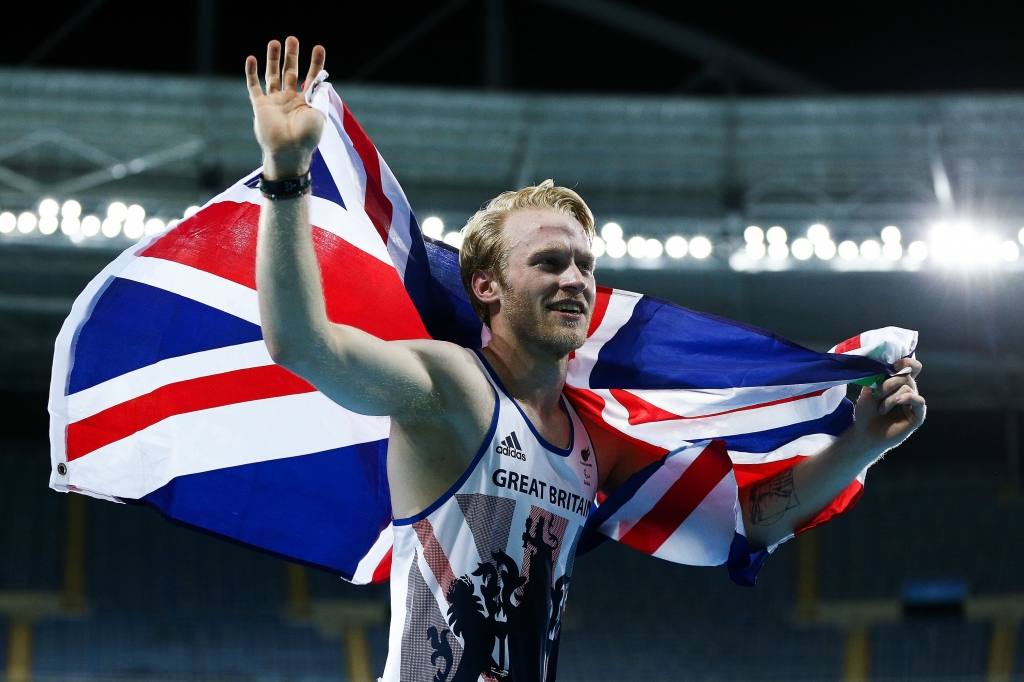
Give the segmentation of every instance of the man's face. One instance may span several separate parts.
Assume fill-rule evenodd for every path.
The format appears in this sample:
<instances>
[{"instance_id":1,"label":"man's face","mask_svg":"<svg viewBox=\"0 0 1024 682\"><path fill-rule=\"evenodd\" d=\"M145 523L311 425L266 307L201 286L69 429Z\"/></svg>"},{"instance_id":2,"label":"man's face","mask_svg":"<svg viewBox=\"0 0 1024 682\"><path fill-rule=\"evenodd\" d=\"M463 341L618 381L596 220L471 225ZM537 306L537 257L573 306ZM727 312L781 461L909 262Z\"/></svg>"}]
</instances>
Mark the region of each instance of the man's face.
<instances>
[{"instance_id":1,"label":"man's face","mask_svg":"<svg viewBox=\"0 0 1024 682\"><path fill-rule=\"evenodd\" d=\"M579 221L550 209L523 209L507 215L503 229L508 246L505 274L500 280L500 322L492 318L492 328L504 326L534 353L560 358L584 345L595 301L594 257L590 248L590 241Z\"/></svg>"}]
</instances>

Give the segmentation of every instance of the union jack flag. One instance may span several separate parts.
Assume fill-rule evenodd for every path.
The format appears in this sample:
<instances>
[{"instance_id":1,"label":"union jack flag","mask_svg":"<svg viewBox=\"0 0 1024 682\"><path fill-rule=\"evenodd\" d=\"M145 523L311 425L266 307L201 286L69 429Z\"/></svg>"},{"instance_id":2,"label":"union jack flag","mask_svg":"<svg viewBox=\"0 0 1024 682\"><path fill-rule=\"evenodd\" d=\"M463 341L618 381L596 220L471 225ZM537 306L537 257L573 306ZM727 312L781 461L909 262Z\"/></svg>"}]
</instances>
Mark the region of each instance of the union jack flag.
<instances>
[{"instance_id":1,"label":"union jack flag","mask_svg":"<svg viewBox=\"0 0 1024 682\"><path fill-rule=\"evenodd\" d=\"M115 501L142 501L172 520L366 584L388 579L392 539L390 497L385 467L389 419L357 415L330 401L310 384L273 363L262 340L255 285L255 255L260 202L257 170L218 196L190 218L127 249L86 286L57 338L50 387L52 487ZM587 342L570 360L566 394L581 413L649 456L651 462L593 512L583 550L609 537L668 560L701 565L728 564L735 580L749 583L766 553L747 553L738 513L739 490L821 450L852 422L852 406L844 395L848 382L870 385L893 372L891 362L913 353L917 333L891 328L862 334L827 353L812 352L771 333L630 292L600 287ZM434 338L477 349L487 336L460 283L457 250L423 236L402 189L374 145L321 73L305 96L328 120L313 160L310 217L329 318L388 340ZM822 522L856 502L864 474L810 524Z\"/></svg>"}]
</instances>

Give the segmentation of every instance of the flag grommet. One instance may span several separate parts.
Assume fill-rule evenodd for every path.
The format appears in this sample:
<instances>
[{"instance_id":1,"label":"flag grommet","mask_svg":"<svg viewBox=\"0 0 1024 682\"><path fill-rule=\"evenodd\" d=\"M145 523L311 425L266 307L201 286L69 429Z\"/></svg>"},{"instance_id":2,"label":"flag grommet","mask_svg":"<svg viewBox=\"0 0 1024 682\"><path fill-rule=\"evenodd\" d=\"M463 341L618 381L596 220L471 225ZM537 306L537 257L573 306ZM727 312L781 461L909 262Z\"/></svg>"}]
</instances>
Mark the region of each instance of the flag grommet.
<instances>
[{"instance_id":1,"label":"flag grommet","mask_svg":"<svg viewBox=\"0 0 1024 682\"><path fill-rule=\"evenodd\" d=\"M57 471L59 475L63 476L67 474L67 467L65 463L62 462L57 465Z\"/></svg>"}]
</instances>

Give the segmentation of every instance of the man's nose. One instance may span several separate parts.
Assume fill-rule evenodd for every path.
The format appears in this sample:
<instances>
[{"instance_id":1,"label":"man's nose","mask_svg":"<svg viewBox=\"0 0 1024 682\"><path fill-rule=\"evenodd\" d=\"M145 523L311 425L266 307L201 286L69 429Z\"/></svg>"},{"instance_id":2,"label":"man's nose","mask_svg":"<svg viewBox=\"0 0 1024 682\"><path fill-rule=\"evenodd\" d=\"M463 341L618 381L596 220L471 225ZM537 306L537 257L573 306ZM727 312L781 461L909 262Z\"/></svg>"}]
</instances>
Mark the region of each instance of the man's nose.
<instances>
[{"instance_id":1,"label":"man's nose","mask_svg":"<svg viewBox=\"0 0 1024 682\"><path fill-rule=\"evenodd\" d=\"M574 291L581 291L585 289L586 285L586 279L582 272L576 264L572 263L562 274L561 281L561 287L565 289L570 289Z\"/></svg>"}]
</instances>

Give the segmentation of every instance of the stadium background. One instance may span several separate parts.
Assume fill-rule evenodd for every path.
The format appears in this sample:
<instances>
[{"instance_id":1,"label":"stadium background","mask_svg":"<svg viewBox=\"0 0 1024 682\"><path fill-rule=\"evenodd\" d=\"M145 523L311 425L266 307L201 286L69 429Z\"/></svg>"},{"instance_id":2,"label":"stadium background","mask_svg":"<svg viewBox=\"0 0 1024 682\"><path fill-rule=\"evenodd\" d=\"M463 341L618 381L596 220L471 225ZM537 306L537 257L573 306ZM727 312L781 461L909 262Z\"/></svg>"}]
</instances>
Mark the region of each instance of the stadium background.
<instances>
[{"instance_id":1,"label":"stadium background","mask_svg":"<svg viewBox=\"0 0 1024 682\"><path fill-rule=\"evenodd\" d=\"M259 164L239 65L246 54L289 32L326 45L332 79L395 172L423 224L451 241L470 212L498 191L551 177L580 191L594 209L605 240L598 281L766 327L821 350L864 329L893 324L919 330L929 419L917 435L870 472L864 497L852 513L780 547L752 590L733 587L722 570L675 567L621 548L607 546L577 564L560 662L562 680L1024 680L1024 529L1019 428L1024 399L1024 53L1012 12L997 6L858 4L856 11L793 2L782 8L740 2L684 8L668 2L467 0L311 10L282 17L276 4L206 0L162 12L115 0L3 9L11 24L36 27L8 34L0 51L0 569L0 654L11 682L34 680L367 680L380 673L386 648L387 588L360 587L168 524L151 511L49 492L45 399L54 337L76 294L102 266L146 231L161 229Z\"/></svg>"}]
</instances>

